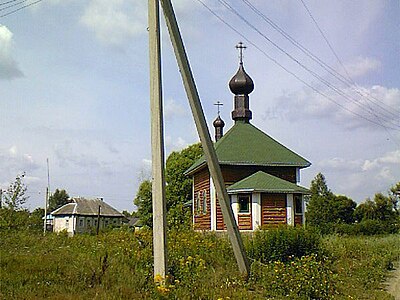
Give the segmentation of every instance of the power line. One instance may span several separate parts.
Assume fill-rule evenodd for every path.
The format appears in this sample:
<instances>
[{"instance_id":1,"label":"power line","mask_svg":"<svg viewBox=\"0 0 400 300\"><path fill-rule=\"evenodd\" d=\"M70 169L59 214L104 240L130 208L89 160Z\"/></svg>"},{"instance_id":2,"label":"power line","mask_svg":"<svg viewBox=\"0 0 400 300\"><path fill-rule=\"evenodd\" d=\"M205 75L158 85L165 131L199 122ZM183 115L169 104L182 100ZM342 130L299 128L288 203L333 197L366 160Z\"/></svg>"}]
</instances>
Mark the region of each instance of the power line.
<instances>
[{"instance_id":1,"label":"power line","mask_svg":"<svg viewBox=\"0 0 400 300\"><path fill-rule=\"evenodd\" d=\"M360 88L350 77L344 65L341 61L336 53L333 48L327 40L327 42L335 54L336 57L342 66L345 70L348 77L348 79L339 73L333 68L327 64L310 51L291 36L258 9L248 0L242 0L246 5L258 15L268 24L277 31L290 42L296 47L330 74L342 83L354 90L358 95L380 107L380 109L384 111L392 117L396 117L400 114L400 110L396 110L396 109L386 104L380 100L375 98L369 93L363 93ZM376 100L376 102L368 98L368 96ZM386 106L387 108L383 107L382 105ZM324 34L322 35L326 38Z\"/></svg>"},{"instance_id":2,"label":"power line","mask_svg":"<svg viewBox=\"0 0 400 300\"><path fill-rule=\"evenodd\" d=\"M335 100L331 97L325 94L298 76L298 75L291 71L269 55L262 49L256 44L249 39L247 37L226 21L211 8L201 0L196 0L201 4L212 14L229 28L236 33L262 53L266 57L285 71L290 74L294 77L299 81L317 93L350 113L359 117L369 122L382 127L382 125L360 114L349 109ZM390 129L396 130L400 130L400 129L392 127L386 126Z\"/></svg>"},{"instance_id":3,"label":"power line","mask_svg":"<svg viewBox=\"0 0 400 300\"><path fill-rule=\"evenodd\" d=\"M331 44L316 20L312 14L310 10L304 1L305 0L300 0L316 27L325 41L331 51L339 63L342 67L347 76L347 77L353 84L355 87L359 88L355 81L351 78L347 69L338 55ZM377 120L384 128L389 136L391 137L394 142L395 140L393 136L386 127L383 126L383 122L382 121L374 112L372 108L368 102L367 103L367 104L371 112L376 118ZM397 116L398 118L398 113Z\"/></svg>"},{"instance_id":4,"label":"power line","mask_svg":"<svg viewBox=\"0 0 400 300\"><path fill-rule=\"evenodd\" d=\"M18 1L20 0L11 0L9 1L5 1L7 2L0 3L0 6L4 5Z\"/></svg>"},{"instance_id":5,"label":"power line","mask_svg":"<svg viewBox=\"0 0 400 300\"><path fill-rule=\"evenodd\" d=\"M2 15L0 15L0 18L13 14L21 10L36 4L42 1L43 0L37 0L37 1L24 5L16 9ZM28 0L25 0L19 3L20 4L27 1ZM17 4L13 5L14 6Z\"/></svg>"},{"instance_id":6,"label":"power line","mask_svg":"<svg viewBox=\"0 0 400 300\"><path fill-rule=\"evenodd\" d=\"M0 7L0 11L6 10L12 7L14 7L24 3L28 1L29 0L25 0L21 1L17 3L12 4L8 6L1 8Z\"/></svg>"},{"instance_id":7,"label":"power line","mask_svg":"<svg viewBox=\"0 0 400 300\"><path fill-rule=\"evenodd\" d=\"M342 90L323 78L319 75L306 66L280 46L272 40L251 23L245 18L225 0L217 0L224 6L238 17L251 28L255 31L265 39L276 48L287 56L302 68L329 88L333 90L341 96L351 102L355 104L364 110L368 113L373 114L373 113L365 108L363 104L360 103L355 99ZM394 125L389 126L387 125L380 124L380 126L389 128L394 129L392 126L399 126L390 120L388 121Z\"/></svg>"}]
</instances>

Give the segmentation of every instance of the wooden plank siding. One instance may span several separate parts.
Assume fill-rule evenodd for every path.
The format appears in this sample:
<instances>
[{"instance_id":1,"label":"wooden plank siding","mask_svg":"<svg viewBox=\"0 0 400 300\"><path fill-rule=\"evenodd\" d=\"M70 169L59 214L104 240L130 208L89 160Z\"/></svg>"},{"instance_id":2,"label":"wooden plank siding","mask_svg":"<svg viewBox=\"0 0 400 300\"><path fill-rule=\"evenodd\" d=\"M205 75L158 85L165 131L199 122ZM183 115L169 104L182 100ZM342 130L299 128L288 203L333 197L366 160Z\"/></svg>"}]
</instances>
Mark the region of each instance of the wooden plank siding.
<instances>
[{"instance_id":1,"label":"wooden plank siding","mask_svg":"<svg viewBox=\"0 0 400 300\"><path fill-rule=\"evenodd\" d=\"M240 230L252 230L252 214L239 214L238 217L238 225Z\"/></svg>"},{"instance_id":2,"label":"wooden plank siding","mask_svg":"<svg viewBox=\"0 0 400 300\"><path fill-rule=\"evenodd\" d=\"M296 184L296 167L278 167L256 166L241 166L221 165L221 168L225 183L226 182L230 182L234 183L239 181L259 171L263 171L264 172Z\"/></svg>"},{"instance_id":3,"label":"wooden plank siding","mask_svg":"<svg viewBox=\"0 0 400 300\"><path fill-rule=\"evenodd\" d=\"M267 226L274 226L284 224L286 224L287 220L286 213L286 194L269 194L263 193L261 197L261 210L262 214L261 219L261 224Z\"/></svg>"},{"instance_id":4,"label":"wooden plank siding","mask_svg":"<svg viewBox=\"0 0 400 300\"><path fill-rule=\"evenodd\" d=\"M207 166L193 174L194 186L194 196L193 200L194 210L194 229L199 230L211 230L211 211L210 186L210 175ZM258 171L262 171L293 183L296 183L296 167L278 167L256 166L241 166L221 165L221 169L224 180L227 187L234 183L239 181L253 174ZM287 220L286 213L286 194L268 194L262 194L261 209L261 225L270 225L274 226L282 224L286 224ZM252 230L252 219L255 217L251 214L238 214L239 229L244 230ZM216 230L226 230L226 226L224 222L222 212L217 198L216 201L215 214ZM197 204L195 200L199 191L206 191L207 206L207 210L206 214L201 213L201 208L196 207ZM302 225L302 215L295 215L295 225Z\"/></svg>"},{"instance_id":5,"label":"wooden plank siding","mask_svg":"<svg viewBox=\"0 0 400 300\"><path fill-rule=\"evenodd\" d=\"M194 185L194 197L193 201L194 209L194 230L211 230L211 213L210 190L210 175L207 167L202 169L202 170L193 175ZM205 215L202 211L202 203L203 199L200 200L200 207L196 207L197 204L195 200L200 191L202 195L206 191L206 211Z\"/></svg>"},{"instance_id":6,"label":"wooden plank siding","mask_svg":"<svg viewBox=\"0 0 400 300\"><path fill-rule=\"evenodd\" d=\"M295 214L295 226L303 226L303 216L299 214Z\"/></svg>"}]
</instances>

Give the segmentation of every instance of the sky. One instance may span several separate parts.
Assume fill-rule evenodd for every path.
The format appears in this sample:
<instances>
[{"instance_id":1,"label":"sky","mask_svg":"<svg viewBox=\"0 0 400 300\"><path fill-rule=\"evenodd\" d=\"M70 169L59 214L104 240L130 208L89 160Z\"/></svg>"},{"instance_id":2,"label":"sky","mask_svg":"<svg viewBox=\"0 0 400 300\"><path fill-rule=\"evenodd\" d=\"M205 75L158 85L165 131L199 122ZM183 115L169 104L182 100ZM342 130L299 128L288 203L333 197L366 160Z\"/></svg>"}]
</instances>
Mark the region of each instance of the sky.
<instances>
[{"instance_id":1,"label":"sky","mask_svg":"<svg viewBox=\"0 0 400 300\"><path fill-rule=\"evenodd\" d=\"M312 166L301 171L301 185L307 187L318 172L324 173L329 188L336 194L346 195L359 203L379 192L385 192L400 179L400 9L398 0L340 0L336 1L304 0L172 0L210 131L214 135L212 124L217 115L216 101L222 102L221 115L226 124L225 133L232 125L233 96L228 87L228 82L238 69L238 53L234 46L241 40L247 47L243 56L245 70L254 80L255 90L250 95L250 108L253 113L252 124L311 162ZM25 172L29 209L43 207L47 182L47 158L49 162L51 191L64 188L70 196L100 197L119 210L134 210L133 200L140 182L151 177L151 166L147 0L45 0L19 10L13 11L36 1L20 2L1 0L0 5L0 187L5 190L18 174ZM166 154L179 150L199 140L166 28L162 18L162 63ZM266 21L273 21L281 33Z\"/></svg>"}]
</instances>

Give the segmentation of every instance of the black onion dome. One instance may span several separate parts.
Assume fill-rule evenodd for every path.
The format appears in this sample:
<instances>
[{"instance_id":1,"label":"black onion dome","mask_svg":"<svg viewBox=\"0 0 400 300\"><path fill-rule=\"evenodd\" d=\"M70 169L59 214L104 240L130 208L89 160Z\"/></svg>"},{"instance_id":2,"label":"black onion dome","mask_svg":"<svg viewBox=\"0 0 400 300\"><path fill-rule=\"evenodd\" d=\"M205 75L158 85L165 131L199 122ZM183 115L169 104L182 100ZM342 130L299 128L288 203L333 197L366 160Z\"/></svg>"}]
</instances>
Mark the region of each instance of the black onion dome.
<instances>
[{"instance_id":1,"label":"black onion dome","mask_svg":"<svg viewBox=\"0 0 400 300\"><path fill-rule=\"evenodd\" d=\"M217 128L218 127L224 127L225 125L224 121L222 120L220 116L219 116L214 120L213 125L213 126Z\"/></svg>"},{"instance_id":2,"label":"black onion dome","mask_svg":"<svg viewBox=\"0 0 400 300\"><path fill-rule=\"evenodd\" d=\"M253 81L250 76L246 73L242 64L241 63L237 72L232 78L229 83L230 91L236 95L247 95L251 93L254 89L254 85Z\"/></svg>"}]
</instances>

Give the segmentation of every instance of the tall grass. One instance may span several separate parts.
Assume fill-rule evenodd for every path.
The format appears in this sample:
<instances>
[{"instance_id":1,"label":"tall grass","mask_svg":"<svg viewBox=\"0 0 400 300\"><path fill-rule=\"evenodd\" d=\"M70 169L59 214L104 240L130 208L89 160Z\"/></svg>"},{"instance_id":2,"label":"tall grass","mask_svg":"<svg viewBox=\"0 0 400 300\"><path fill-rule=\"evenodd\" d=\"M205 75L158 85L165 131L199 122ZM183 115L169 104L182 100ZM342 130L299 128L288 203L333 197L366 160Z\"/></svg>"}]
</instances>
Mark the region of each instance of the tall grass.
<instances>
[{"instance_id":1,"label":"tall grass","mask_svg":"<svg viewBox=\"0 0 400 300\"><path fill-rule=\"evenodd\" d=\"M174 231L168 233L169 278L166 284L157 285L153 284L152 245L151 231L144 230L134 233L122 230L103 233L99 236L79 235L70 238L65 235L48 234L44 237L38 233L15 231L0 231L0 299L200 299L292 299L390 299L387 293L381 290L381 283L385 276L387 270L399 256L400 241L399 236L390 236L370 238L345 238L333 236L319 242L330 254L327 256L315 251L308 252L303 255L293 256L283 261L263 261L256 258L252 262L252 275L247 282L238 273L234 256L226 236L192 231ZM256 235L245 239L257 239L256 244L265 247Z\"/></svg>"}]
</instances>

